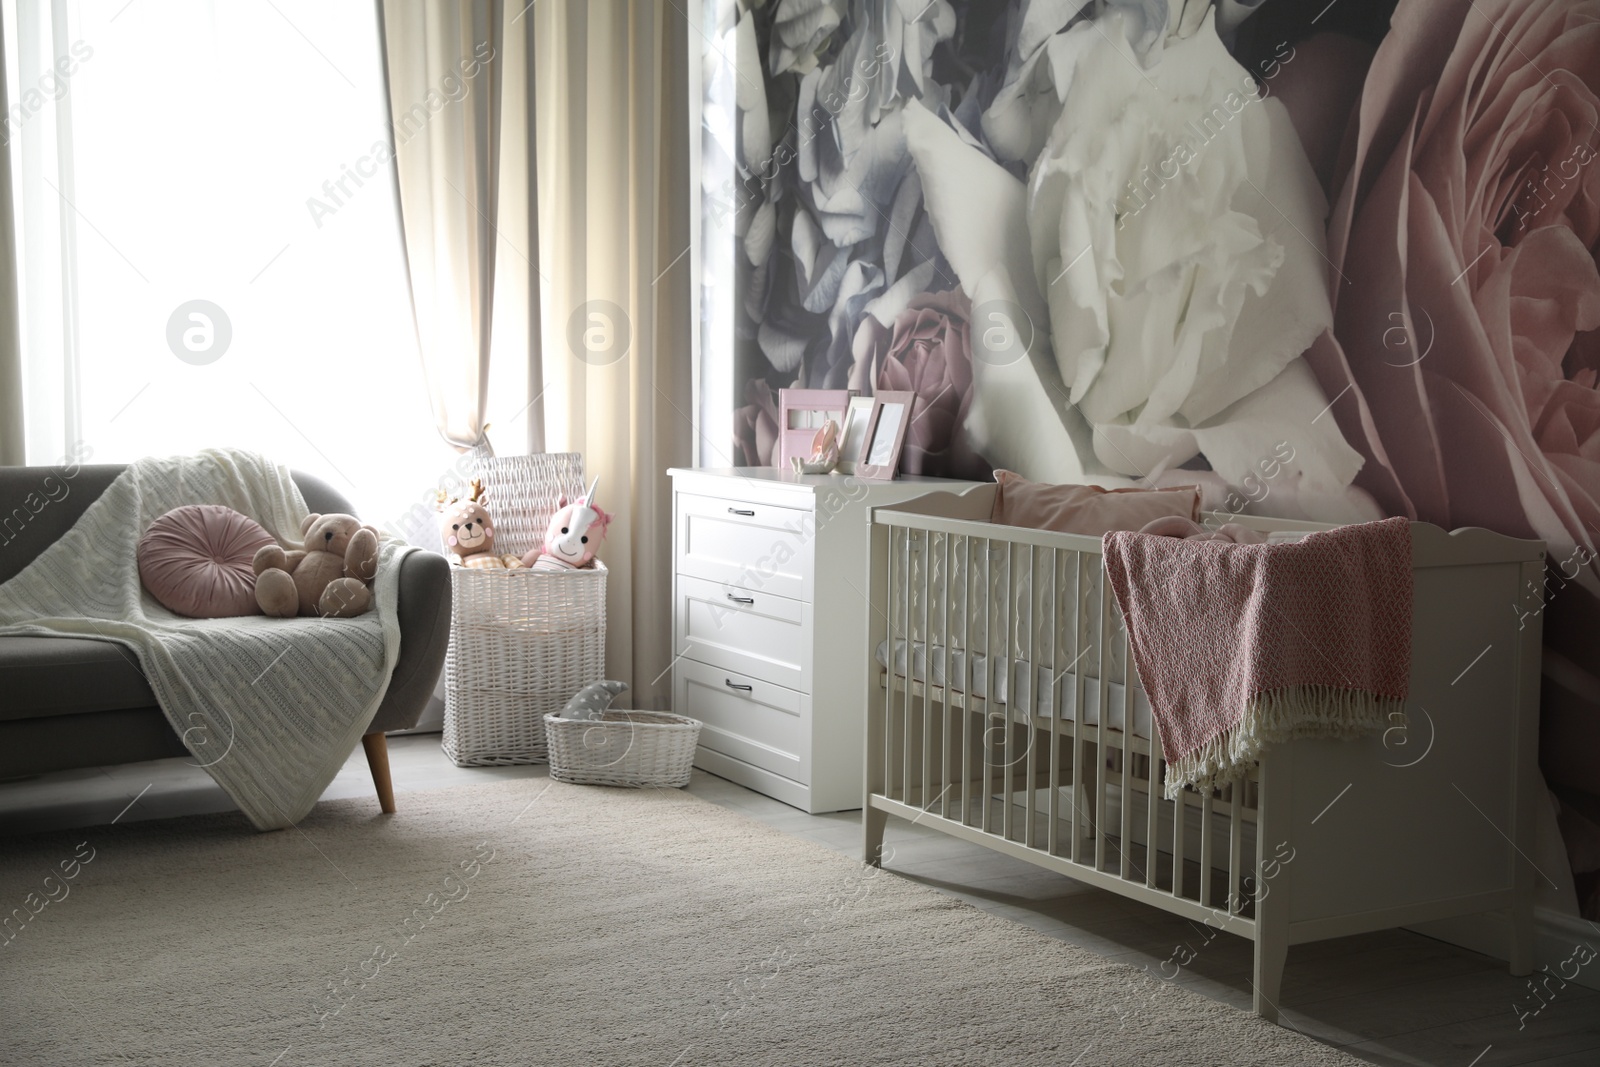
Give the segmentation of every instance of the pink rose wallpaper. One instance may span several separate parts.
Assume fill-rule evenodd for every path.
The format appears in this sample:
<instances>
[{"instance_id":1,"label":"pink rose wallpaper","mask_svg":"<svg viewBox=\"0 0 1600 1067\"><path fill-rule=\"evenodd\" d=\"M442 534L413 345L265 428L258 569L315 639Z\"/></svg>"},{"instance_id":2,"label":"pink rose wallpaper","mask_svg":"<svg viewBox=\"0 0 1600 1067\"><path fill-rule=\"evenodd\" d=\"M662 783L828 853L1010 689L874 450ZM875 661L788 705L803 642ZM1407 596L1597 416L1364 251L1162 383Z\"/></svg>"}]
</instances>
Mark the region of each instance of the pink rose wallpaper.
<instances>
[{"instance_id":1,"label":"pink rose wallpaper","mask_svg":"<svg viewBox=\"0 0 1600 1067\"><path fill-rule=\"evenodd\" d=\"M1387 512L1454 527L1479 526L1547 541L1553 573L1548 596L1541 760L1548 782L1558 789L1600 794L1600 574L1593 563L1600 532L1600 397L1595 389L1600 343L1600 169L1593 166L1600 113L1600 3L1401 2L1367 73L1358 111L1347 124L1345 158L1332 179L1328 237L1335 324L1307 353L1344 435L1366 458L1358 480Z\"/></svg>"},{"instance_id":2,"label":"pink rose wallpaper","mask_svg":"<svg viewBox=\"0 0 1600 1067\"><path fill-rule=\"evenodd\" d=\"M1541 614L1545 642L1540 765L1559 811L1582 910L1600 918L1600 161L1600 0L1095 0L935 0L925 5L863 0L779 1L730 9L721 39L738 41L740 78L706 90L705 172L734 175L704 194L731 222L733 396L736 462L769 465L777 432L776 391L786 387L912 390L918 398L901 472L984 478L998 466L1038 479L1120 485L1203 483L1211 497L1247 500L1257 512L1340 523L1394 515L1545 540L1550 562L1542 600L1506 609ZM1258 470L1281 449L1295 458L1264 492Z\"/></svg>"},{"instance_id":3,"label":"pink rose wallpaper","mask_svg":"<svg viewBox=\"0 0 1600 1067\"><path fill-rule=\"evenodd\" d=\"M737 464L743 466L769 466L774 464L779 434L779 417L775 394L765 381L757 379L746 383L744 395L746 403L735 412L735 437L733 457Z\"/></svg>"},{"instance_id":4,"label":"pink rose wallpaper","mask_svg":"<svg viewBox=\"0 0 1600 1067\"><path fill-rule=\"evenodd\" d=\"M970 329L971 304L959 290L916 296L888 329L870 318L861 325L857 348L877 389L911 391L917 395L917 411L908 429L900 466L905 473L987 480L992 469L971 451L966 439L965 424L972 397L973 381Z\"/></svg>"}]
</instances>

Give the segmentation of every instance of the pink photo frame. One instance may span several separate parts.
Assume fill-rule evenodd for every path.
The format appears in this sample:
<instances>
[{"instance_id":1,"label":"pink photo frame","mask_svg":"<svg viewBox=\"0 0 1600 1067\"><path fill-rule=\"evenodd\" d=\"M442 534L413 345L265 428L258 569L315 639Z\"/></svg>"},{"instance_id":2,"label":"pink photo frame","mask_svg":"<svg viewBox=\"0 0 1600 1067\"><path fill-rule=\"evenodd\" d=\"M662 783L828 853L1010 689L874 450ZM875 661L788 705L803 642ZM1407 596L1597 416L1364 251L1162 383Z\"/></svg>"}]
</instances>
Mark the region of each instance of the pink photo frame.
<instances>
[{"instance_id":1,"label":"pink photo frame","mask_svg":"<svg viewBox=\"0 0 1600 1067\"><path fill-rule=\"evenodd\" d=\"M873 406L865 438L855 465L855 475L867 480L892 480L896 475L906 435L914 414L917 397L912 391L878 391L873 398Z\"/></svg>"},{"instance_id":2,"label":"pink photo frame","mask_svg":"<svg viewBox=\"0 0 1600 1067\"><path fill-rule=\"evenodd\" d=\"M806 389L781 389L779 393L779 435L776 465L783 470L789 469L792 456L805 460L811 456L814 438L825 420L831 418L843 427L845 418L854 390Z\"/></svg>"}]
</instances>

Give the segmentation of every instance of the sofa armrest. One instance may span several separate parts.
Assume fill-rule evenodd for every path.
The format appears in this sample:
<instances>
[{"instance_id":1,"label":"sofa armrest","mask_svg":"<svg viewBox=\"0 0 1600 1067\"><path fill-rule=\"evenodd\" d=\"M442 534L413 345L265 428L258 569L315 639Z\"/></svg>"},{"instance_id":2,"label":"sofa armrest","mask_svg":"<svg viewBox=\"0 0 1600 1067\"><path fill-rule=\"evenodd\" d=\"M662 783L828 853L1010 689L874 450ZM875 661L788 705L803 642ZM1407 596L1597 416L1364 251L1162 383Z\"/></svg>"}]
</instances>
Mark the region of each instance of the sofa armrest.
<instances>
[{"instance_id":1,"label":"sofa armrest","mask_svg":"<svg viewBox=\"0 0 1600 1067\"><path fill-rule=\"evenodd\" d=\"M387 732L414 727L432 694L443 666L449 640L452 608L452 584L448 560L436 553L420 550L409 553L401 562L398 611L401 639L399 657L386 694L374 717L368 732Z\"/></svg>"}]
</instances>

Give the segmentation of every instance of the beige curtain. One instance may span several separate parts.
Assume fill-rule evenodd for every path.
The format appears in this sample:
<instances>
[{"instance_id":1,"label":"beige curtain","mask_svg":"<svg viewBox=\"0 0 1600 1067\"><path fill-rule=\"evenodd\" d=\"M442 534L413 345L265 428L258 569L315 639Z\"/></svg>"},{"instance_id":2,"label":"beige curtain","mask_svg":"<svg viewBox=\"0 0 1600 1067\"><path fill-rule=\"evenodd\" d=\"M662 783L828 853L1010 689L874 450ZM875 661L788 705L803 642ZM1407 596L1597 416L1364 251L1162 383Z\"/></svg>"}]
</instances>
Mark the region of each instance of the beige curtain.
<instances>
[{"instance_id":1,"label":"beige curtain","mask_svg":"<svg viewBox=\"0 0 1600 1067\"><path fill-rule=\"evenodd\" d=\"M602 555L610 569L607 666L610 676L630 682L635 707L667 708L670 703L672 530L669 466L689 466L692 452L690 225L688 25L673 5L646 0L538 0L524 17L532 20L541 247L540 260L548 277L543 325L546 435L550 448L581 451L589 474L600 476L599 503L617 514Z\"/></svg>"},{"instance_id":2,"label":"beige curtain","mask_svg":"<svg viewBox=\"0 0 1600 1067\"><path fill-rule=\"evenodd\" d=\"M9 145L0 145L0 467L25 465L25 447L22 373L18 316L19 308L16 266L16 239ZM0 116L9 113L5 78L0 77ZM3 73L3 58L6 54L3 27L0 27L0 73Z\"/></svg>"},{"instance_id":3,"label":"beige curtain","mask_svg":"<svg viewBox=\"0 0 1600 1067\"><path fill-rule=\"evenodd\" d=\"M502 448L514 444L503 431L516 430L530 452L543 449L540 358L537 218L533 185L533 101L528 69L532 22L502 0L453 0L443 3L381 0L379 7L388 84L396 179L416 330L440 434L462 450L481 444L488 419L492 365L497 389L509 385L526 399L496 431Z\"/></svg>"},{"instance_id":4,"label":"beige curtain","mask_svg":"<svg viewBox=\"0 0 1600 1067\"><path fill-rule=\"evenodd\" d=\"M382 1L403 221L418 327L443 433L460 446L474 442L490 410L529 409L528 448L582 452L588 477L600 477L598 503L616 516L601 554L609 569L607 672L633 686L633 706L666 708L670 702L672 526L669 467L691 463L691 336L688 25L674 6L648 0L516 0L512 3ZM486 40L494 55L465 96L444 83ZM510 450L502 415L494 413L492 437L502 453ZM432 110L430 90L460 100Z\"/></svg>"}]
</instances>

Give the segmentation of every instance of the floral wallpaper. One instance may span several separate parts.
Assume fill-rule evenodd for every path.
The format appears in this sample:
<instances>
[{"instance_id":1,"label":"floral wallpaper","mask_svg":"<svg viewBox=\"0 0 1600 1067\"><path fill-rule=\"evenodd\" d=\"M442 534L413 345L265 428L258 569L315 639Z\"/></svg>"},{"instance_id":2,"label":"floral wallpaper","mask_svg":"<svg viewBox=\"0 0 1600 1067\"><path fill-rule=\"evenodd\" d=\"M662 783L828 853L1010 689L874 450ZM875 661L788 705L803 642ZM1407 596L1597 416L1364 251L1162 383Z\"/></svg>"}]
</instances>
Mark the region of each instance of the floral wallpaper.
<instances>
[{"instance_id":1,"label":"floral wallpaper","mask_svg":"<svg viewBox=\"0 0 1600 1067\"><path fill-rule=\"evenodd\" d=\"M776 391L787 386L915 390L922 400L902 469L974 478L1002 466L1041 480L1156 485L1201 481L1210 506L1340 522L1402 514L1450 527L1477 525L1549 542L1548 581L1507 611L1543 615L1546 637L1542 761L1570 841L1594 833L1578 892L1597 908L1600 826L1600 316L1600 0L707 0L707 40L729 72L706 83L704 209L725 225L732 247L733 462L770 464L777 435Z\"/></svg>"}]
</instances>

